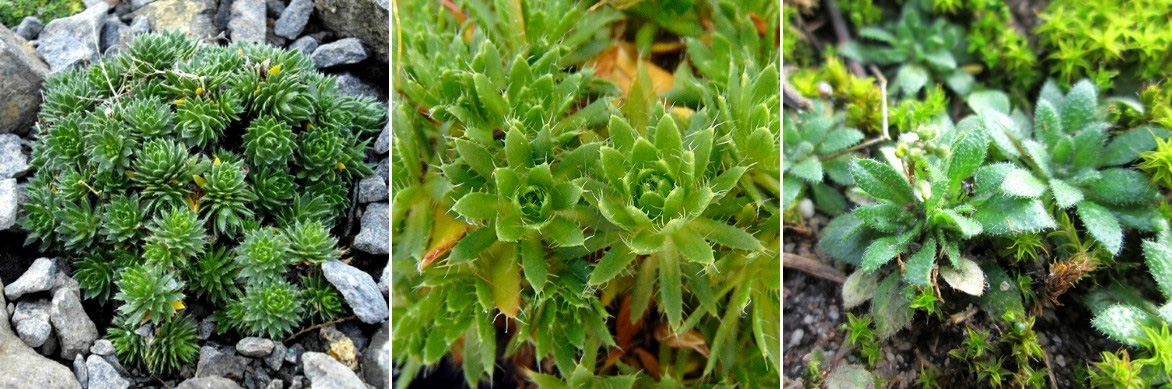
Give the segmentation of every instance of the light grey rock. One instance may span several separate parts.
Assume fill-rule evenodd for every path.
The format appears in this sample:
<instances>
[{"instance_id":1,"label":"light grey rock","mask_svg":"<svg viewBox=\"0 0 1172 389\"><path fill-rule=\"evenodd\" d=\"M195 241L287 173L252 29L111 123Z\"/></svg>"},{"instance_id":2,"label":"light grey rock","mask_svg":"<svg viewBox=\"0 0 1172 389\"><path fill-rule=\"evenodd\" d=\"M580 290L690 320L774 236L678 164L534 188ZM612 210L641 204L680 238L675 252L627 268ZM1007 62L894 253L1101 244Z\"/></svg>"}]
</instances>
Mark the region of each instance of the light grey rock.
<instances>
[{"instance_id":1,"label":"light grey rock","mask_svg":"<svg viewBox=\"0 0 1172 389\"><path fill-rule=\"evenodd\" d=\"M390 373L391 361L389 335L389 322L383 324L379 331L375 334L369 347L365 351L363 355L362 361L364 376L367 383L381 389L389 387L388 377Z\"/></svg>"},{"instance_id":2,"label":"light grey rock","mask_svg":"<svg viewBox=\"0 0 1172 389\"><path fill-rule=\"evenodd\" d=\"M388 189L386 183L378 175L372 175L362 179L359 183L358 196L359 203L369 203L379 201L388 201Z\"/></svg>"},{"instance_id":3,"label":"light grey rock","mask_svg":"<svg viewBox=\"0 0 1172 389\"><path fill-rule=\"evenodd\" d=\"M212 317L208 317L199 323L197 330L198 335L201 340L206 340L210 337L214 330L216 326L216 320Z\"/></svg>"},{"instance_id":4,"label":"light grey rock","mask_svg":"<svg viewBox=\"0 0 1172 389\"><path fill-rule=\"evenodd\" d=\"M378 61L384 64L388 63L389 37L389 1L379 0L315 0L315 7L318 17L326 28L344 37L355 37L362 40L366 45L374 51L374 55Z\"/></svg>"},{"instance_id":5,"label":"light grey rock","mask_svg":"<svg viewBox=\"0 0 1172 389\"><path fill-rule=\"evenodd\" d=\"M186 380L178 385L175 389L239 389L242 387L232 380L222 377L198 377Z\"/></svg>"},{"instance_id":6,"label":"light grey rock","mask_svg":"<svg viewBox=\"0 0 1172 389\"><path fill-rule=\"evenodd\" d=\"M307 377L301 376L296 376L291 380L289 389L300 389L305 388L305 378Z\"/></svg>"},{"instance_id":7,"label":"light grey rock","mask_svg":"<svg viewBox=\"0 0 1172 389\"><path fill-rule=\"evenodd\" d=\"M114 15L120 17L128 15L132 10L130 5L124 1L120 1L114 7Z\"/></svg>"},{"instance_id":8,"label":"light grey rock","mask_svg":"<svg viewBox=\"0 0 1172 389\"><path fill-rule=\"evenodd\" d=\"M7 310L0 310L0 372L0 388L81 388L80 384L69 367L39 355L34 349L28 346L14 333L9 324L9 316ZM0 293L0 306L7 305L6 299Z\"/></svg>"},{"instance_id":9,"label":"light grey rock","mask_svg":"<svg viewBox=\"0 0 1172 389\"><path fill-rule=\"evenodd\" d=\"M49 66L23 37L5 28L0 28L0 92L0 125L0 133L26 134L36 120L42 100L40 91L45 78L50 70Z\"/></svg>"},{"instance_id":10,"label":"light grey rock","mask_svg":"<svg viewBox=\"0 0 1172 389\"><path fill-rule=\"evenodd\" d=\"M16 308L12 316L12 320L16 331L22 341L27 345L31 347L39 347L43 345L52 332L52 328L50 324L50 302L46 299L29 300L25 299L16 303Z\"/></svg>"},{"instance_id":11,"label":"light grey rock","mask_svg":"<svg viewBox=\"0 0 1172 389\"><path fill-rule=\"evenodd\" d=\"M16 225L17 218L21 210L20 203L22 197L19 186L14 178L9 178L7 179L0 179L0 230L5 230L10 229Z\"/></svg>"},{"instance_id":12,"label":"light grey rock","mask_svg":"<svg viewBox=\"0 0 1172 389\"><path fill-rule=\"evenodd\" d=\"M384 158L375 169L375 174L381 177L389 183L389 158Z\"/></svg>"},{"instance_id":13,"label":"light grey rock","mask_svg":"<svg viewBox=\"0 0 1172 389\"><path fill-rule=\"evenodd\" d=\"M264 42L266 29L265 6L263 0L234 0L231 7L231 17L228 23L228 28L232 42Z\"/></svg>"},{"instance_id":14,"label":"light grey rock","mask_svg":"<svg viewBox=\"0 0 1172 389\"><path fill-rule=\"evenodd\" d=\"M96 354L102 356L106 356L113 355L115 351L111 341L107 339L101 339L96 341L90 349L91 353Z\"/></svg>"},{"instance_id":15,"label":"light grey rock","mask_svg":"<svg viewBox=\"0 0 1172 389\"><path fill-rule=\"evenodd\" d=\"M73 368L74 374L80 384L82 388L88 387L88 371L85 359L80 354L75 357L73 363Z\"/></svg>"},{"instance_id":16,"label":"light grey rock","mask_svg":"<svg viewBox=\"0 0 1172 389\"><path fill-rule=\"evenodd\" d=\"M382 101L386 98L381 94L377 88L348 72L343 72L337 76L337 86L338 94L344 96L365 96Z\"/></svg>"},{"instance_id":17,"label":"light grey rock","mask_svg":"<svg viewBox=\"0 0 1172 389\"><path fill-rule=\"evenodd\" d=\"M272 340L258 337L247 337L240 340L236 345L237 352L243 356L256 358L267 356L271 354L275 345Z\"/></svg>"},{"instance_id":18,"label":"light grey rock","mask_svg":"<svg viewBox=\"0 0 1172 389\"><path fill-rule=\"evenodd\" d=\"M304 36L299 38L291 43L288 48L290 50L298 50L302 51L305 55L310 55L316 50L319 45L317 39L311 36Z\"/></svg>"},{"instance_id":19,"label":"light grey rock","mask_svg":"<svg viewBox=\"0 0 1172 389\"><path fill-rule=\"evenodd\" d=\"M353 341L355 348L360 351L367 347L371 340L358 325L356 322L348 321L335 326L337 330Z\"/></svg>"},{"instance_id":20,"label":"light grey rock","mask_svg":"<svg viewBox=\"0 0 1172 389\"><path fill-rule=\"evenodd\" d=\"M53 259L43 257L35 260L29 268L22 276L12 283L5 287L5 293L8 298L15 300L28 293L32 293L50 290L53 285L54 278L57 272L57 263ZM1 184L9 180L0 180Z\"/></svg>"},{"instance_id":21,"label":"light grey rock","mask_svg":"<svg viewBox=\"0 0 1172 389\"><path fill-rule=\"evenodd\" d=\"M13 134L0 134L0 178L17 178L25 175L29 168L27 156L21 151L21 140L20 136Z\"/></svg>"},{"instance_id":22,"label":"light grey rock","mask_svg":"<svg viewBox=\"0 0 1172 389\"><path fill-rule=\"evenodd\" d=\"M37 348L37 351L42 355L47 357L51 357L57 354L58 347L59 343L58 338L55 331L52 331L49 336L41 347Z\"/></svg>"},{"instance_id":23,"label":"light grey rock","mask_svg":"<svg viewBox=\"0 0 1172 389\"><path fill-rule=\"evenodd\" d=\"M274 379L264 388L267 389L284 389L284 384L283 380L279 379Z\"/></svg>"},{"instance_id":24,"label":"light grey rock","mask_svg":"<svg viewBox=\"0 0 1172 389\"><path fill-rule=\"evenodd\" d=\"M86 360L86 367L88 378L88 389L126 389L130 387L131 382L120 375L116 368L100 356L94 355L90 355Z\"/></svg>"},{"instance_id":25,"label":"light grey rock","mask_svg":"<svg viewBox=\"0 0 1172 389\"><path fill-rule=\"evenodd\" d=\"M48 23L40 35L37 50L49 65L50 69L54 72L95 62L99 59L100 51L100 34L105 23L110 6L104 2L100 2L80 13L69 17L56 19Z\"/></svg>"},{"instance_id":26,"label":"light grey rock","mask_svg":"<svg viewBox=\"0 0 1172 389\"><path fill-rule=\"evenodd\" d=\"M62 359L71 360L75 355L82 354L88 351L98 337L98 332L96 326L88 316L81 304L79 297L66 289L58 289L53 295L50 311L50 318L60 343L60 355Z\"/></svg>"},{"instance_id":27,"label":"light grey rock","mask_svg":"<svg viewBox=\"0 0 1172 389\"><path fill-rule=\"evenodd\" d=\"M289 39L293 39L300 35L307 23L314 8L314 0L291 0L288 5L282 11L279 17L274 24L274 30L275 34Z\"/></svg>"},{"instance_id":28,"label":"light grey rock","mask_svg":"<svg viewBox=\"0 0 1172 389\"><path fill-rule=\"evenodd\" d=\"M65 271L57 271L54 279L51 291L55 293L59 290L63 289L69 291L80 299L80 290L78 282L71 277L67 275ZM57 264L58 269L62 269L62 263ZM57 261L61 261L60 257Z\"/></svg>"},{"instance_id":29,"label":"light grey rock","mask_svg":"<svg viewBox=\"0 0 1172 389\"><path fill-rule=\"evenodd\" d=\"M231 18L232 6L235 0L219 0L218 8L213 18L213 22L217 29L223 31L228 29L228 23Z\"/></svg>"},{"instance_id":30,"label":"light grey rock","mask_svg":"<svg viewBox=\"0 0 1172 389\"><path fill-rule=\"evenodd\" d=\"M302 357L302 364L305 375L309 380L312 387L316 389L365 389L366 387L356 374L344 365L326 354L317 352L306 352Z\"/></svg>"},{"instance_id":31,"label":"light grey rock","mask_svg":"<svg viewBox=\"0 0 1172 389\"><path fill-rule=\"evenodd\" d=\"M361 219L361 228L359 234L355 237L354 246L355 248L371 254L387 254L389 247L389 231L388 207L387 203L380 202L378 203L371 203L367 206L366 210Z\"/></svg>"},{"instance_id":32,"label":"light grey rock","mask_svg":"<svg viewBox=\"0 0 1172 389\"><path fill-rule=\"evenodd\" d=\"M219 32L214 24L214 18L216 11L216 2L212 0L157 0L132 13L130 17L137 17L141 15L147 16L150 23L151 31L162 31L174 29L184 33L194 39L202 39L216 36Z\"/></svg>"},{"instance_id":33,"label":"light grey rock","mask_svg":"<svg viewBox=\"0 0 1172 389\"><path fill-rule=\"evenodd\" d=\"M387 154L389 151L389 131L389 121L387 125L376 140L374 147L375 152L378 154Z\"/></svg>"},{"instance_id":34,"label":"light grey rock","mask_svg":"<svg viewBox=\"0 0 1172 389\"><path fill-rule=\"evenodd\" d=\"M297 343L289 347L287 352L285 356L285 362L293 364L299 364L301 356L304 352L304 347L299 343Z\"/></svg>"},{"instance_id":35,"label":"light grey rock","mask_svg":"<svg viewBox=\"0 0 1172 389\"><path fill-rule=\"evenodd\" d=\"M234 351L227 351L208 345L201 347L199 359L195 377L223 377L234 380L239 380L243 379L244 372L248 362L246 358L236 355Z\"/></svg>"},{"instance_id":36,"label":"light grey rock","mask_svg":"<svg viewBox=\"0 0 1172 389\"><path fill-rule=\"evenodd\" d=\"M128 27L119 17L111 15L107 17L103 26L101 36L101 52L106 52L109 48L120 44L129 41L131 35Z\"/></svg>"},{"instance_id":37,"label":"light grey rock","mask_svg":"<svg viewBox=\"0 0 1172 389\"><path fill-rule=\"evenodd\" d=\"M279 371L284 361L288 349L280 342L275 342L274 348L268 356L264 358L265 364L273 371Z\"/></svg>"},{"instance_id":38,"label":"light grey rock","mask_svg":"<svg viewBox=\"0 0 1172 389\"><path fill-rule=\"evenodd\" d=\"M98 3L105 2L102 0L83 0L83 3L87 8L95 5Z\"/></svg>"},{"instance_id":39,"label":"light grey rock","mask_svg":"<svg viewBox=\"0 0 1172 389\"><path fill-rule=\"evenodd\" d=\"M157 0L130 0L130 4L132 11L136 11L156 1Z\"/></svg>"},{"instance_id":40,"label":"light grey rock","mask_svg":"<svg viewBox=\"0 0 1172 389\"><path fill-rule=\"evenodd\" d=\"M15 32L26 40L33 40L37 38L43 29L44 25L36 16L26 16L16 28Z\"/></svg>"},{"instance_id":41,"label":"light grey rock","mask_svg":"<svg viewBox=\"0 0 1172 389\"><path fill-rule=\"evenodd\" d=\"M341 65L357 63L367 58L368 54L361 41L356 38L345 38L326 44L321 45L314 51L312 56L315 63L318 68L327 68Z\"/></svg>"},{"instance_id":42,"label":"light grey rock","mask_svg":"<svg viewBox=\"0 0 1172 389\"><path fill-rule=\"evenodd\" d=\"M370 275L358 269L337 260L331 260L322 264L322 269L326 279L338 289L360 320L371 325L387 320L389 313L387 302Z\"/></svg>"},{"instance_id":43,"label":"light grey rock","mask_svg":"<svg viewBox=\"0 0 1172 389\"><path fill-rule=\"evenodd\" d=\"M129 26L129 31L132 36L136 36L145 34L150 33L150 25L149 18L144 15L140 15L135 17Z\"/></svg>"},{"instance_id":44,"label":"light grey rock","mask_svg":"<svg viewBox=\"0 0 1172 389\"><path fill-rule=\"evenodd\" d=\"M384 270L380 278L379 285L380 290L385 296L389 296L389 285L391 281L390 275L391 263L389 262L384 268Z\"/></svg>"}]
</instances>

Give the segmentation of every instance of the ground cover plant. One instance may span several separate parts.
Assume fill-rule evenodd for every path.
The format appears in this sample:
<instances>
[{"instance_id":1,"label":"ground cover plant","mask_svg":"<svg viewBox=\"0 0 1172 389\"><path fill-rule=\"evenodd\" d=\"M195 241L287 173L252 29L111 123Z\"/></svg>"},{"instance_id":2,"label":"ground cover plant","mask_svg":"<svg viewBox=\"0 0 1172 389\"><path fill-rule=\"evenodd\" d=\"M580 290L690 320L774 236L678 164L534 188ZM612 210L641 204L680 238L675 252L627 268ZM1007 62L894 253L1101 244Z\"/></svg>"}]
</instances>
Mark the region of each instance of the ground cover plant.
<instances>
[{"instance_id":1,"label":"ground cover plant","mask_svg":"<svg viewBox=\"0 0 1172 389\"><path fill-rule=\"evenodd\" d=\"M166 375L193 363L199 348L195 322L185 307L195 300L213 309L218 332L281 339L304 326L333 319L345 313L340 293L321 278L321 263L344 256L331 230L349 206L350 186L372 170L363 160L375 134L385 125L384 106L371 98L338 96L334 77L320 74L306 55L261 44L241 43L224 46L197 43L174 31L137 37L124 51L87 67L64 70L49 77L44 88L45 100L34 133L30 178L21 226L29 232L27 242L72 262L82 294L118 312L108 333L122 364L145 367L151 374Z\"/></svg>"},{"instance_id":2,"label":"ground cover plant","mask_svg":"<svg viewBox=\"0 0 1172 389\"><path fill-rule=\"evenodd\" d=\"M1000 387L1130 387L1160 385L1172 379L1168 340L1169 254L1169 140L1161 56L1129 44L1155 39L1158 33L1126 27L1163 12L1161 7L1100 2L962 1L786 2L783 48L785 89L783 183L784 265L800 274L793 279L825 278L830 291L796 291L787 272L784 290L801 318L811 299L839 306L848 313L825 323L786 323L786 380L800 380L807 387L868 384L931 387L961 383ZM1062 27L1074 17L1089 17L1102 23L1079 29ZM832 360L824 353L826 341L843 345ZM794 334L813 332L813 343ZM1037 18L1017 9L1038 9Z\"/></svg>"},{"instance_id":3,"label":"ground cover plant","mask_svg":"<svg viewBox=\"0 0 1172 389\"><path fill-rule=\"evenodd\" d=\"M72 15L84 9L85 5L82 0L13 0L0 3L0 23L14 30L25 17L34 16L45 23L57 18Z\"/></svg>"},{"instance_id":4,"label":"ground cover plant","mask_svg":"<svg viewBox=\"0 0 1172 389\"><path fill-rule=\"evenodd\" d=\"M779 313L781 137L778 4L767 2L699 1L636 1L588 4L566 1L400 1L392 28L401 60L394 71L392 167L393 342L402 386L437 375L428 368L442 362L460 366L466 384L529 382L545 387L598 386L638 387L725 384L768 387L780 384Z\"/></svg>"}]
</instances>

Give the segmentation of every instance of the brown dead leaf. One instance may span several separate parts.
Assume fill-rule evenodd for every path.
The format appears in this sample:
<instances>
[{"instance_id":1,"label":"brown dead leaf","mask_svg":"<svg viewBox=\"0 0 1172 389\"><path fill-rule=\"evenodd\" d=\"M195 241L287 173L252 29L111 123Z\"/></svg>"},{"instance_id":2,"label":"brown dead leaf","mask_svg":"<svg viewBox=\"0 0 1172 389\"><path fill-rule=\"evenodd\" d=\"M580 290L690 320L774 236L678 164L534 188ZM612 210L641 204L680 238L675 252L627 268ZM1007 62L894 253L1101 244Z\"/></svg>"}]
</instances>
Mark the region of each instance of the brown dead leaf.
<instances>
[{"instance_id":1,"label":"brown dead leaf","mask_svg":"<svg viewBox=\"0 0 1172 389\"><path fill-rule=\"evenodd\" d=\"M617 336L616 343L620 349L628 349L632 346L634 337L643 326L643 321L640 317L634 324L630 318L630 308L632 299L630 295L626 295L623 299L618 316L616 319L616 332Z\"/></svg>"},{"instance_id":2,"label":"brown dead leaf","mask_svg":"<svg viewBox=\"0 0 1172 389\"><path fill-rule=\"evenodd\" d=\"M454 219L445 211L437 207L433 210L434 222L430 238L431 245L417 267L420 272L437 259L447 254L460 239L463 238L467 231L467 225ZM413 210L414 213L420 210Z\"/></svg>"},{"instance_id":3,"label":"brown dead leaf","mask_svg":"<svg viewBox=\"0 0 1172 389\"><path fill-rule=\"evenodd\" d=\"M657 358L647 351L641 348L637 348L633 350L645 370L653 377L658 380L660 377L660 367Z\"/></svg>"},{"instance_id":4,"label":"brown dead leaf","mask_svg":"<svg viewBox=\"0 0 1172 389\"><path fill-rule=\"evenodd\" d=\"M670 89L674 81L674 76L670 73L652 62L639 57L633 44L626 42L618 42L601 53L593 60L585 64L594 68L596 76L612 81L622 90L624 95L630 91L631 86L637 76L639 66L646 68L652 82L652 90L657 94L663 93Z\"/></svg>"},{"instance_id":5,"label":"brown dead leaf","mask_svg":"<svg viewBox=\"0 0 1172 389\"><path fill-rule=\"evenodd\" d=\"M694 350L707 358L709 355L709 349L703 334L694 329L690 330L683 334L674 334L670 329L667 322L660 322L656 329L655 334L656 339L662 344L675 348L685 348Z\"/></svg>"}]
</instances>

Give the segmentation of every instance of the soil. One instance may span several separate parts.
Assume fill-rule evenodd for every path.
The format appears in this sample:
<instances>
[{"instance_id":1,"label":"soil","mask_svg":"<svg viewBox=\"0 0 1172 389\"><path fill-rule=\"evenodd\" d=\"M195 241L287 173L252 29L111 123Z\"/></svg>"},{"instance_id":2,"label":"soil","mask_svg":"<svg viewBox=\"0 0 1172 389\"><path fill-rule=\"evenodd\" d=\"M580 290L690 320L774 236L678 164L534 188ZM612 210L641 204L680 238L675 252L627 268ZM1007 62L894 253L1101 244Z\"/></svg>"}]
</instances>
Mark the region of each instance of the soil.
<instances>
[{"instance_id":1,"label":"soil","mask_svg":"<svg viewBox=\"0 0 1172 389\"><path fill-rule=\"evenodd\" d=\"M988 383L979 381L963 361L949 356L947 351L959 347L967 328L989 331L995 343L1006 329L978 310L973 316L957 324L952 324L947 316L942 320L926 317L925 313L917 313L909 327L881 343L881 356L874 367L867 367L856 346L843 344L847 333L838 329L839 325L847 321L847 312L860 316L869 312L868 303L847 311L842 307L841 284L813 276L807 272L786 268L783 272L783 361L784 387L802 387L801 379L814 350L821 350L826 356L825 374L840 365L860 364L891 388L918 387L915 383L923 365L936 369L941 387L987 387ZM1102 359L1101 352L1113 352L1123 347L1120 343L1110 340L1091 326L1091 314L1081 302L1081 297L1092 285L1084 281L1058 299L1063 306L1045 307L1042 314L1037 317L1034 328L1047 359L1033 363L1035 368L1048 366L1051 374L1046 381L1049 387L1074 387L1089 365ZM812 258L849 275L854 267L829 258L816 247L817 230L827 221L826 216L819 215L807 222L813 235L808 237L786 230L783 247L785 252ZM945 293L946 304L943 310L946 314L964 311L972 300ZM1003 366L1012 373L1014 364L1007 361Z\"/></svg>"}]
</instances>

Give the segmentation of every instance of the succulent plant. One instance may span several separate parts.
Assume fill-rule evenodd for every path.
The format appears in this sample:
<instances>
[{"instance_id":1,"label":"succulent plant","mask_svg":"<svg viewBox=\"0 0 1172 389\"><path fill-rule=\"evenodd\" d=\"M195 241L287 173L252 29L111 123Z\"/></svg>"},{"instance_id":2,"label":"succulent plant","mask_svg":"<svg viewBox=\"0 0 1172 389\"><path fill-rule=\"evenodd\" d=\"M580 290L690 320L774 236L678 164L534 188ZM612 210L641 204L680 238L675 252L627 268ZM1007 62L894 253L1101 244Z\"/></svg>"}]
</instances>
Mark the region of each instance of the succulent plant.
<instances>
[{"instance_id":1,"label":"succulent plant","mask_svg":"<svg viewBox=\"0 0 1172 389\"><path fill-rule=\"evenodd\" d=\"M126 317L126 323L141 324L148 322L155 323L165 320L175 313L184 296L182 290L185 285L175 277L173 273L166 272L159 266L136 265L122 269L116 284L119 290L114 297L125 304L118 307L118 312Z\"/></svg>"},{"instance_id":2,"label":"succulent plant","mask_svg":"<svg viewBox=\"0 0 1172 389\"><path fill-rule=\"evenodd\" d=\"M243 333L249 333L276 339L280 339L292 333L295 326L303 320L306 311L301 293L297 287L283 280L276 280L248 286L240 299L229 303L225 313L225 323Z\"/></svg>"},{"instance_id":3,"label":"succulent plant","mask_svg":"<svg viewBox=\"0 0 1172 389\"><path fill-rule=\"evenodd\" d=\"M289 243L285 236L271 228L264 228L250 231L244 235L242 243L234 249L236 261L240 268L239 278L261 281L267 281L281 278L287 267L291 262L292 258L288 255Z\"/></svg>"}]
</instances>

